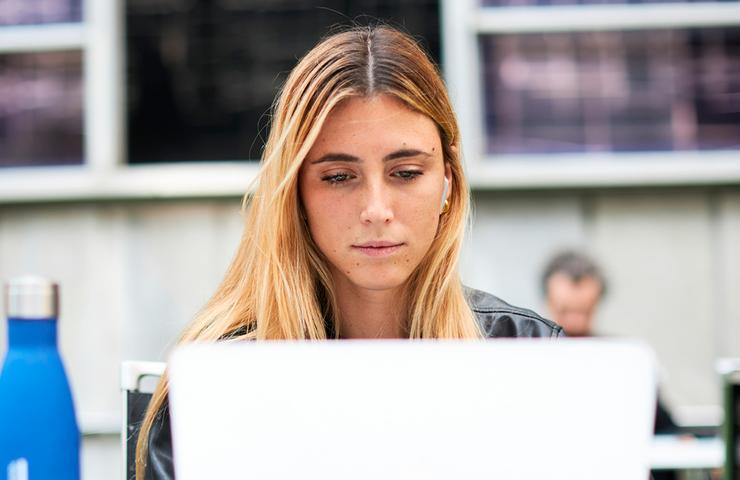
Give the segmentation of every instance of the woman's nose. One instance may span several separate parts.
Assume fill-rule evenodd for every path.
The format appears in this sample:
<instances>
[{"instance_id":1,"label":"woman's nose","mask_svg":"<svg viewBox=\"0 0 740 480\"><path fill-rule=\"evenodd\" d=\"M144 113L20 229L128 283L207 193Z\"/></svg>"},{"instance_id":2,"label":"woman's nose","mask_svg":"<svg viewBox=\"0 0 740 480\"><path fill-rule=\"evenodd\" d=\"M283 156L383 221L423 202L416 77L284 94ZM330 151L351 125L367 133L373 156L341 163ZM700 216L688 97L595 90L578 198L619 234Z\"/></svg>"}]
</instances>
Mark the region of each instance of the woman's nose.
<instances>
[{"instance_id":1,"label":"woman's nose","mask_svg":"<svg viewBox=\"0 0 740 480\"><path fill-rule=\"evenodd\" d=\"M363 195L363 202L360 219L363 224L369 224L388 223L393 220L393 210L391 206L391 193L380 181L367 186Z\"/></svg>"}]
</instances>

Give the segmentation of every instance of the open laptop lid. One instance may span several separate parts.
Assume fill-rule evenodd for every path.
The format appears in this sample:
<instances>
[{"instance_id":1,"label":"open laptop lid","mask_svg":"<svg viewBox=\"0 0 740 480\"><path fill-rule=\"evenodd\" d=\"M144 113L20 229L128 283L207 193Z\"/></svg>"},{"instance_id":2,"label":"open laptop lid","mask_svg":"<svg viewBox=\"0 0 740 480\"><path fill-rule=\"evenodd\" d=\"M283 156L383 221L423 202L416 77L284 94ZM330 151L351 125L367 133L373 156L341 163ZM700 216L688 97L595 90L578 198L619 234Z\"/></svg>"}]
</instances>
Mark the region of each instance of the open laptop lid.
<instances>
[{"instance_id":1,"label":"open laptop lid","mask_svg":"<svg viewBox=\"0 0 740 480\"><path fill-rule=\"evenodd\" d=\"M655 402L654 358L645 344L598 340L499 340L476 342L367 341L277 342L187 346L176 350L171 360L171 405L175 466L178 480L227 479L457 479L642 480L647 479Z\"/></svg>"}]
</instances>

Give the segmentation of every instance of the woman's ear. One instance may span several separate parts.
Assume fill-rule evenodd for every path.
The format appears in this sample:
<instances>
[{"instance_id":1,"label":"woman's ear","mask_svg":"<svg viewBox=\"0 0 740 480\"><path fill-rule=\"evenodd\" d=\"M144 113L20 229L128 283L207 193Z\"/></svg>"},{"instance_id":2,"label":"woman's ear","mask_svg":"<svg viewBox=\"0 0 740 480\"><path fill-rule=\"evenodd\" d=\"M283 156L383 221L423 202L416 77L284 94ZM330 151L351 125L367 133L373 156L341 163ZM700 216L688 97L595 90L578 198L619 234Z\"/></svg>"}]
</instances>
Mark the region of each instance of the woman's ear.
<instances>
[{"instance_id":1,"label":"woman's ear","mask_svg":"<svg viewBox=\"0 0 740 480\"><path fill-rule=\"evenodd\" d=\"M443 202L449 198L452 190L452 180L453 182L451 167L449 162L445 161L444 164L444 175L446 180L445 187L446 185L445 192L442 199ZM450 147L453 152L453 154L457 154L457 148L454 144Z\"/></svg>"},{"instance_id":2,"label":"woman's ear","mask_svg":"<svg viewBox=\"0 0 740 480\"><path fill-rule=\"evenodd\" d=\"M444 163L445 170L443 178L443 186L442 193L440 201L440 215L441 215L447 212L449 208L450 189L452 178L450 163L446 162Z\"/></svg>"}]
</instances>

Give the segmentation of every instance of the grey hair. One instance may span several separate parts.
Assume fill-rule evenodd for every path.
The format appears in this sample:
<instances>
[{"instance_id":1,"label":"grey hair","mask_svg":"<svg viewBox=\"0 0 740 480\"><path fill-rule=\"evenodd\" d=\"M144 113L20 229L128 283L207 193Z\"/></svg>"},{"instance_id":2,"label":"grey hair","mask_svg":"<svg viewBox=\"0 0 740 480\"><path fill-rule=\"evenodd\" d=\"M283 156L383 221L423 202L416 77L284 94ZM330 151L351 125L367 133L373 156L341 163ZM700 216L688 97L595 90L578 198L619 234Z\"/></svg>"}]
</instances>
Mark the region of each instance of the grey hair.
<instances>
[{"instance_id":1,"label":"grey hair","mask_svg":"<svg viewBox=\"0 0 740 480\"><path fill-rule=\"evenodd\" d=\"M551 277L557 273L564 274L575 283L579 283L582 279L590 277L598 281L601 287L601 297L605 296L607 289L607 281L597 263L589 256L575 250L564 250L552 257L546 265L541 278L541 286L543 295L547 297L548 291L548 283Z\"/></svg>"}]
</instances>

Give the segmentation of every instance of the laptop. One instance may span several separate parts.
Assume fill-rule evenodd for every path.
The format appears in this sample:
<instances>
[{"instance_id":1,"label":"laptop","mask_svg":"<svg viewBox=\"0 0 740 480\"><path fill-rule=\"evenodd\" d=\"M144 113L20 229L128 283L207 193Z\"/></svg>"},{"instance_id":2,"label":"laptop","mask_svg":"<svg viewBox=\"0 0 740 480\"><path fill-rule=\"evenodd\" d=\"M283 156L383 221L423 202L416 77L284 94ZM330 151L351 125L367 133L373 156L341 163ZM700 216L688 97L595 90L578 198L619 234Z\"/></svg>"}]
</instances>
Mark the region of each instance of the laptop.
<instances>
[{"instance_id":1,"label":"laptop","mask_svg":"<svg viewBox=\"0 0 740 480\"><path fill-rule=\"evenodd\" d=\"M259 342L182 346L170 358L171 404L175 469L178 480L228 479L386 480L417 479L646 480L649 475L649 448L652 434L656 389L654 356L645 344L621 341L567 339L552 341L518 339L479 341L399 341Z\"/></svg>"}]
</instances>

